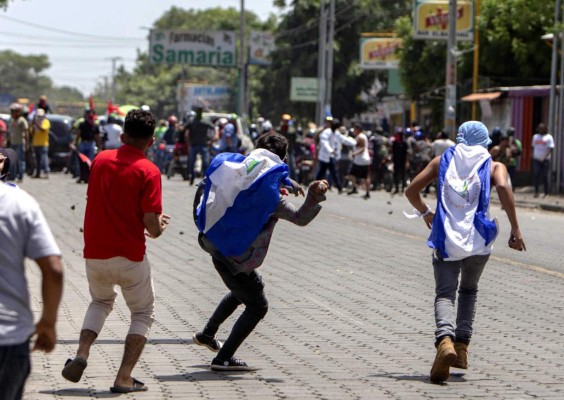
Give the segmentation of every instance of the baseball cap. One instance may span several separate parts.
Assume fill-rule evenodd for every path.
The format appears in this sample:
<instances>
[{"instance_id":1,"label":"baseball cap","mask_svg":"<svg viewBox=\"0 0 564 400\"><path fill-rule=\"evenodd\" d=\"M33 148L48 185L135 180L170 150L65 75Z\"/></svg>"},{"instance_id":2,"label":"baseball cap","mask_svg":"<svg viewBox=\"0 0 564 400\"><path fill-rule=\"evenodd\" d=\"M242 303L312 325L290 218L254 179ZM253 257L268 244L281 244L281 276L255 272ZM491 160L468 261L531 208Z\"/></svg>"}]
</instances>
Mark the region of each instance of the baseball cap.
<instances>
[{"instance_id":1,"label":"baseball cap","mask_svg":"<svg viewBox=\"0 0 564 400\"><path fill-rule=\"evenodd\" d=\"M287 121L291 120L291 115L289 114L283 114L281 118L283 118L281 119Z\"/></svg>"},{"instance_id":2,"label":"baseball cap","mask_svg":"<svg viewBox=\"0 0 564 400\"><path fill-rule=\"evenodd\" d=\"M11 111L22 110L23 108L23 106L21 104L17 103L13 103L10 105L10 109Z\"/></svg>"},{"instance_id":3,"label":"baseball cap","mask_svg":"<svg viewBox=\"0 0 564 400\"><path fill-rule=\"evenodd\" d=\"M41 108L38 108L36 112L36 116L39 117L44 117L45 115L45 110Z\"/></svg>"}]
</instances>

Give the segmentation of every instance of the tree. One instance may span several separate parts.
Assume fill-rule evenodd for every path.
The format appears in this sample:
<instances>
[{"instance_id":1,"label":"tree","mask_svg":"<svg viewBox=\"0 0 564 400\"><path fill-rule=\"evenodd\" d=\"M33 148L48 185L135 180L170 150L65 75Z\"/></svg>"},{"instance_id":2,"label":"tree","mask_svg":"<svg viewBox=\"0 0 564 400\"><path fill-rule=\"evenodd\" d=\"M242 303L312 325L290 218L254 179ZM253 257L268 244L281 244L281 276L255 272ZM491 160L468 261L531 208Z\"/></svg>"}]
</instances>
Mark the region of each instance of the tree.
<instances>
[{"instance_id":1,"label":"tree","mask_svg":"<svg viewBox=\"0 0 564 400\"><path fill-rule=\"evenodd\" d=\"M408 12L410 1L397 1L391 8L388 1L356 0L336 0L336 21L335 25L332 103L332 114L338 117L351 117L365 110L370 105L361 100L361 95L371 88L377 76L384 77L386 73L359 69L359 41L361 33L368 32L389 31L392 26L389 22ZM290 10L281 17L279 26L275 32L277 36L276 44L277 48L272 57L272 67L265 75L262 88L259 93L262 102L260 112L270 118L278 118L283 113L297 114L312 119L315 111L315 103L292 103L289 99L289 94L291 77L317 77L320 0L302 0L293 2L289 5L283 1L277 1L276 5L280 7L288 6Z\"/></svg>"},{"instance_id":2,"label":"tree","mask_svg":"<svg viewBox=\"0 0 564 400\"><path fill-rule=\"evenodd\" d=\"M46 55L35 55L27 56L21 55L10 50L0 52L0 92L9 93L16 98L33 96L33 98L42 94L48 89L52 87L52 80L42 73L50 67L50 63Z\"/></svg>"}]
</instances>

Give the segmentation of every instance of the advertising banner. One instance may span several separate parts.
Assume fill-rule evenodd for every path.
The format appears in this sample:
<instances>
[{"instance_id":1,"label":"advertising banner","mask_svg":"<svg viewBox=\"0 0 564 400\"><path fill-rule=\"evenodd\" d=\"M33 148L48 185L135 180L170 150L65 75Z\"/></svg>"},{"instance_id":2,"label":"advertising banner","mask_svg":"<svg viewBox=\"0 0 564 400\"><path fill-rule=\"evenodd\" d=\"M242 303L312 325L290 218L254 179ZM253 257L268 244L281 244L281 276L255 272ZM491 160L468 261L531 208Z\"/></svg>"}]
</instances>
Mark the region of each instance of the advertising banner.
<instances>
[{"instance_id":1,"label":"advertising banner","mask_svg":"<svg viewBox=\"0 0 564 400\"><path fill-rule=\"evenodd\" d=\"M445 0L414 0L414 25L414 38L420 39L448 40L448 32L449 2ZM474 39L474 9L472 1L464 1L458 0L456 12L457 28L457 40L468 40L470 41Z\"/></svg>"},{"instance_id":2,"label":"advertising banner","mask_svg":"<svg viewBox=\"0 0 564 400\"><path fill-rule=\"evenodd\" d=\"M249 44L250 48L249 59L249 64L264 65L271 65L270 54L275 50L275 42L274 37L271 32L251 31L250 36Z\"/></svg>"},{"instance_id":3,"label":"advertising banner","mask_svg":"<svg viewBox=\"0 0 564 400\"><path fill-rule=\"evenodd\" d=\"M180 82L177 88L177 97L179 112L183 115L197 107L202 107L206 111L222 112L231 109L230 100L231 102L231 90L230 86L198 84L194 83Z\"/></svg>"},{"instance_id":4,"label":"advertising banner","mask_svg":"<svg viewBox=\"0 0 564 400\"><path fill-rule=\"evenodd\" d=\"M402 47L402 40L398 38L360 38L360 67L363 69L397 69L399 65L399 58L395 51Z\"/></svg>"},{"instance_id":5,"label":"advertising banner","mask_svg":"<svg viewBox=\"0 0 564 400\"><path fill-rule=\"evenodd\" d=\"M236 36L234 32L230 31L197 31L175 30L152 30L150 34L149 54L150 62L154 64L185 64L197 66L211 66L232 67L236 66Z\"/></svg>"},{"instance_id":6,"label":"advertising banner","mask_svg":"<svg viewBox=\"0 0 564 400\"><path fill-rule=\"evenodd\" d=\"M291 83L290 100L296 102L318 102L318 78L298 77L291 77Z\"/></svg>"}]
</instances>

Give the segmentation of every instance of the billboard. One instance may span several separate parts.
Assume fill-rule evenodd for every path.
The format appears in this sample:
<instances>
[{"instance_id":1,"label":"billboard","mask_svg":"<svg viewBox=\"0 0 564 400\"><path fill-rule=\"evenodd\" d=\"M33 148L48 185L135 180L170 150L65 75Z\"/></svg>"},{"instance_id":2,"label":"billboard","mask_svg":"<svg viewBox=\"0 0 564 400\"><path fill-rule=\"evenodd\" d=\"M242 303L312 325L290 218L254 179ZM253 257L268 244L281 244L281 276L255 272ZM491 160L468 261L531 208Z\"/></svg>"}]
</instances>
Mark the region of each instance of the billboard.
<instances>
[{"instance_id":1,"label":"billboard","mask_svg":"<svg viewBox=\"0 0 564 400\"><path fill-rule=\"evenodd\" d=\"M449 2L445 0L414 0L414 30L413 37L417 39L425 39L448 40L448 32ZM456 12L457 28L457 40L474 40L474 9L472 1L464 1L458 0Z\"/></svg>"},{"instance_id":2,"label":"billboard","mask_svg":"<svg viewBox=\"0 0 564 400\"><path fill-rule=\"evenodd\" d=\"M197 107L201 107L206 111L213 111L220 112L232 109L230 103L232 94L230 86L199 84L195 83L179 82L177 89L177 97L179 112L183 115Z\"/></svg>"},{"instance_id":3,"label":"billboard","mask_svg":"<svg viewBox=\"0 0 564 400\"><path fill-rule=\"evenodd\" d=\"M402 46L402 39L396 38L360 38L360 67L364 69L397 69L399 65L399 58L395 51Z\"/></svg>"},{"instance_id":4,"label":"billboard","mask_svg":"<svg viewBox=\"0 0 564 400\"><path fill-rule=\"evenodd\" d=\"M274 51L275 47L274 41L275 41L273 34L269 32L251 31L250 35L249 44L249 64L264 65L271 65L270 54Z\"/></svg>"},{"instance_id":5,"label":"billboard","mask_svg":"<svg viewBox=\"0 0 564 400\"><path fill-rule=\"evenodd\" d=\"M290 100L296 102L317 102L319 93L318 86L318 78L298 77L292 77L291 81Z\"/></svg>"},{"instance_id":6,"label":"billboard","mask_svg":"<svg viewBox=\"0 0 564 400\"><path fill-rule=\"evenodd\" d=\"M149 59L152 64L185 64L197 66L211 66L232 67L236 66L236 37L234 32L230 31L204 31L184 30L158 29L151 31L150 35L149 52Z\"/></svg>"}]
</instances>

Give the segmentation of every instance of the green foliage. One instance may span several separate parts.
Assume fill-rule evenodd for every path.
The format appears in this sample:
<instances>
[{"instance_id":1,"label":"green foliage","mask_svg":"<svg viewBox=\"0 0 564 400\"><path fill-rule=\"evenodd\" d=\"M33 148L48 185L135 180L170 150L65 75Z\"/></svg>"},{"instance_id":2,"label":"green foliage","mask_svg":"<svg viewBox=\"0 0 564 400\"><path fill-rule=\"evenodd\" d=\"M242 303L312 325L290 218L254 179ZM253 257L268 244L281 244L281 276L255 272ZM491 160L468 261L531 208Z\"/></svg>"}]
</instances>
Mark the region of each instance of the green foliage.
<instances>
[{"instance_id":1,"label":"green foliage","mask_svg":"<svg viewBox=\"0 0 564 400\"><path fill-rule=\"evenodd\" d=\"M46 55L37 55L25 56L8 50L0 52L0 92L9 93L15 97L20 97L39 96L52 87L52 80L42 73L51 66Z\"/></svg>"},{"instance_id":2,"label":"green foliage","mask_svg":"<svg viewBox=\"0 0 564 400\"><path fill-rule=\"evenodd\" d=\"M266 72L257 96L263 100L257 109L260 113L276 121L283 112L312 119L315 112L315 103L292 103L289 99L291 77L317 77L320 0L292 1L291 8L281 18L276 31L277 37L277 49L273 55L271 68ZM378 73L372 70L360 70L359 65L359 41L361 33L390 30L392 21L408 12L410 1L396 1L392 7L389 2L368 0L336 0L336 13L335 34L333 46L334 52L332 103L332 114L338 117L352 116L366 109L369 105L360 98L371 88ZM281 6L288 5L282 1L277 1L276 5Z\"/></svg>"}]
</instances>

